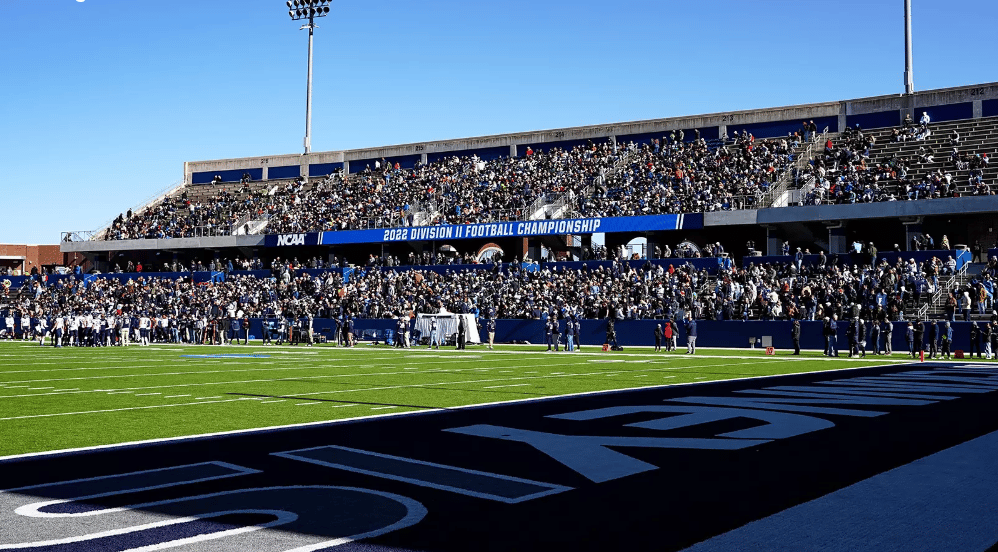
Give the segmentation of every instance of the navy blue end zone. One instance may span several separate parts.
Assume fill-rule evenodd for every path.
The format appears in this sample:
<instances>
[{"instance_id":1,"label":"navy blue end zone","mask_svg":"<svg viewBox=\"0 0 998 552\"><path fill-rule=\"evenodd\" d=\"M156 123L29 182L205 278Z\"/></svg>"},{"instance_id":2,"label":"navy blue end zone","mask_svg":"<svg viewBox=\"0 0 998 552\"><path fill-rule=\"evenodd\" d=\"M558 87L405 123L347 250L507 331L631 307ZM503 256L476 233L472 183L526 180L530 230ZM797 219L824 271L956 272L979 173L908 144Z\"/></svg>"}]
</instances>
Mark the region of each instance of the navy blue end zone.
<instances>
[{"instance_id":1,"label":"navy blue end zone","mask_svg":"<svg viewBox=\"0 0 998 552\"><path fill-rule=\"evenodd\" d=\"M986 522L998 499L998 366L926 363L617 392L190 440L0 463L0 545L36 543L35 550L123 550L181 540L180 550L225 547L259 551L338 546L336 550L699 550L874 550L891 543L903 550L987 550L998 543L998 524Z\"/></svg>"}]
</instances>

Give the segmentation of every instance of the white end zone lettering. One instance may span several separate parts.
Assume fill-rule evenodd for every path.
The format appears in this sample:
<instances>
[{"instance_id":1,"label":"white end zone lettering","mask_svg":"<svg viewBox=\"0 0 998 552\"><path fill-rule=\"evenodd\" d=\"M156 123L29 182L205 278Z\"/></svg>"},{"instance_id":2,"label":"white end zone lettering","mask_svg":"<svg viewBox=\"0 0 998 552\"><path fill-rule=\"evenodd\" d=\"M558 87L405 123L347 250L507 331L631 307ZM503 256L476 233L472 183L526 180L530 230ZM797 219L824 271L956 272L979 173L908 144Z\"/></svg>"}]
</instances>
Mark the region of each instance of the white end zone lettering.
<instances>
[{"instance_id":1,"label":"white end zone lettering","mask_svg":"<svg viewBox=\"0 0 998 552\"><path fill-rule=\"evenodd\" d=\"M369 489L320 485L246 488L196 495L181 491L176 498L109 508L85 502L94 498L137 493L154 489L165 489L259 472L229 464L214 462L61 482L0 491L0 550L71 545L90 550L110 546L114 549L159 550L181 546L191 546L200 549L252 550L260 552L278 552L290 550L318 550L384 534L419 523L427 513L422 504L404 496ZM234 527L229 523L212 526L214 517L252 514L257 521ZM157 541L149 542L149 531L158 531ZM173 537L161 530L172 526Z\"/></svg>"}]
</instances>

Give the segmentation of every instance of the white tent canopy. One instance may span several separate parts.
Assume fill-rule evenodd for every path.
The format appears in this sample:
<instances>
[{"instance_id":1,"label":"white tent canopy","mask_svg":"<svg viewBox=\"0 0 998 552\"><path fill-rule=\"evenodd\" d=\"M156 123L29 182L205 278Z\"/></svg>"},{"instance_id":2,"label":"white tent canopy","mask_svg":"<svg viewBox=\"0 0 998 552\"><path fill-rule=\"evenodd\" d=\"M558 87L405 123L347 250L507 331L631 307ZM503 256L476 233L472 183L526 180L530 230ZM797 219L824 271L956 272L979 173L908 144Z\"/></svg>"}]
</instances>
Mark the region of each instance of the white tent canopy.
<instances>
[{"instance_id":1,"label":"white tent canopy","mask_svg":"<svg viewBox=\"0 0 998 552\"><path fill-rule=\"evenodd\" d=\"M465 317L467 325L466 343L481 343L481 337L473 314L439 313L441 314L418 314L415 328L420 332L420 336L428 338L430 334L430 320L436 317L438 334L444 342L453 337L456 341L456 335L458 331L458 323L459 317Z\"/></svg>"}]
</instances>

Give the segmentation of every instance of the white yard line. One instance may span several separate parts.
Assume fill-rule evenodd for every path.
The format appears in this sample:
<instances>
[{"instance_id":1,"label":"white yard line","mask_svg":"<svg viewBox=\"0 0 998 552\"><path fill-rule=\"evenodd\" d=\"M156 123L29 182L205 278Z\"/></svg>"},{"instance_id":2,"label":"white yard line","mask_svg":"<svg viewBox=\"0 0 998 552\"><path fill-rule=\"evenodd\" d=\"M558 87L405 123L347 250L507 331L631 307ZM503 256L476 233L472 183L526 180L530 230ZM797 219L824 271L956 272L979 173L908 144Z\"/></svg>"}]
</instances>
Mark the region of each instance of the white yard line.
<instances>
[{"instance_id":1,"label":"white yard line","mask_svg":"<svg viewBox=\"0 0 998 552\"><path fill-rule=\"evenodd\" d=\"M380 407L372 407L371 410L381 410L392 409L399 408L396 406L382 406Z\"/></svg>"},{"instance_id":2,"label":"white yard line","mask_svg":"<svg viewBox=\"0 0 998 552\"><path fill-rule=\"evenodd\" d=\"M0 418L0 421L5 421L29 419L55 417L116 412L163 408L191 406L210 404L215 404L251 400L248 398L234 399L177 404L157 405L136 407L132 407L74 412L43 414L19 416Z\"/></svg>"},{"instance_id":3,"label":"white yard line","mask_svg":"<svg viewBox=\"0 0 998 552\"><path fill-rule=\"evenodd\" d=\"M194 383L183 383L168 385L148 386L129 388L118 390L101 389L70 392L65 394L80 394L112 391L129 392L159 389L165 389L235 384L269 383L285 381L289 378L281 378ZM355 373L328 374L313 376L299 376L294 379L307 379L312 380L351 377L390 376L397 375L410 374L414 372L398 371L391 372ZM462 369L445 369L419 371L419 375L441 373L472 372L473 368L464 368ZM32 398L63 393L40 393L38 394L31 394L0 396L0 399L17 398ZM214 373L243 372L240 369L232 371L219 371ZM534 367L532 365L513 366L513 368ZM204 374L209 372L193 372L197 374ZM128 377L141 377L141 375L136 375ZM75 379L91 379L89 378L71 378ZM314 371L314 366L308 369Z\"/></svg>"},{"instance_id":4,"label":"white yard line","mask_svg":"<svg viewBox=\"0 0 998 552\"><path fill-rule=\"evenodd\" d=\"M485 389L492 389L501 388L516 387L529 386L533 384L529 384L523 383L525 384L500 385L496 386L487 386L482 388Z\"/></svg>"},{"instance_id":5,"label":"white yard line","mask_svg":"<svg viewBox=\"0 0 998 552\"><path fill-rule=\"evenodd\" d=\"M145 396L160 395L163 393L159 393L158 392L154 393L149 393L137 394L134 396Z\"/></svg>"},{"instance_id":6,"label":"white yard line","mask_svg":"<svg viewBox=\"0 0 998 552\"><path fill-rule=\"evenodd\" d=\"M163 397L168 399L171 398L176 398L189 397L192 395L188 394L183 394L185 395L175 395Z\"/></svg>"},{"instance_id":7,"label":"white yard line","mask_svg":"<svg viewBox=\"0 0 998 552\"><path fill-rule=\"evenodd\" d=\"M260 402L259 404L266 404L279 403L286 402L286 400L282 399L281 400L277 400L265 401Z\"/></svg>"},{"instance_id":8,"label":"white yard line","mask_svg":"<svg viewBox=\"0 0 998 552\"><path fill-rule=\"evenodd\" d=\"M167 376L211 374L220 374L279 371L314 371L317 366L302 366L299 359L294 359L298 361L295 366L267 368L251 368L236 370L204 370L177 372L142 373L134 374L114 374L97 376L8 381L4 383L42 383L66 381L84 381L121 378L137 378ZM339 374L335 376L359 376L382 375L394 375L401 372L361 372L348 374ZM445 369L428 370L424 373L464 371L476 370L480 368L463 368L456 369L449 368ZM322 364L321 369L348 368L356 368L356 365L336 365ZM394 366L384 365L369 365L369 368L394 369ZM439 363L413 362L405 364L414 364L419 366L405 369L414 369L427 364L437 364ZM452 366L454 359L448 359L446 364ZM89 368L93 369L118 369L116 368ZM250 380L254 381L278 381L276 380ZM519 368L524 366L513 366L513 368ZM29 373L32 371L23 371Z\"/></svg>"}]
</instances>

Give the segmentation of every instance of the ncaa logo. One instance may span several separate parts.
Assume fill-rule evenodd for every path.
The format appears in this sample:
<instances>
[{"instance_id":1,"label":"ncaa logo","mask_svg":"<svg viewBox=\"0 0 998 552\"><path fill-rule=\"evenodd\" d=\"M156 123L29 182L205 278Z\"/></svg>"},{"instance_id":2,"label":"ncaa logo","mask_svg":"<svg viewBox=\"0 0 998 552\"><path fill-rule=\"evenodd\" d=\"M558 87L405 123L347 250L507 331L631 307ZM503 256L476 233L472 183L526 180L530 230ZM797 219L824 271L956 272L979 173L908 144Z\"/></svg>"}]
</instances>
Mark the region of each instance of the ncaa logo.
<instances>
[{"instance_id":1,"label":"ncaa logo","mask_svg":"<svg viewBox=\"0 0 998 552\"><path fill-rule=\"evenodd\" d=\"M277 246L301 246L305 245L305 234L291 234L287 235L282 235L278 236L277 242Z\"/></svg>"}]
</instances>

